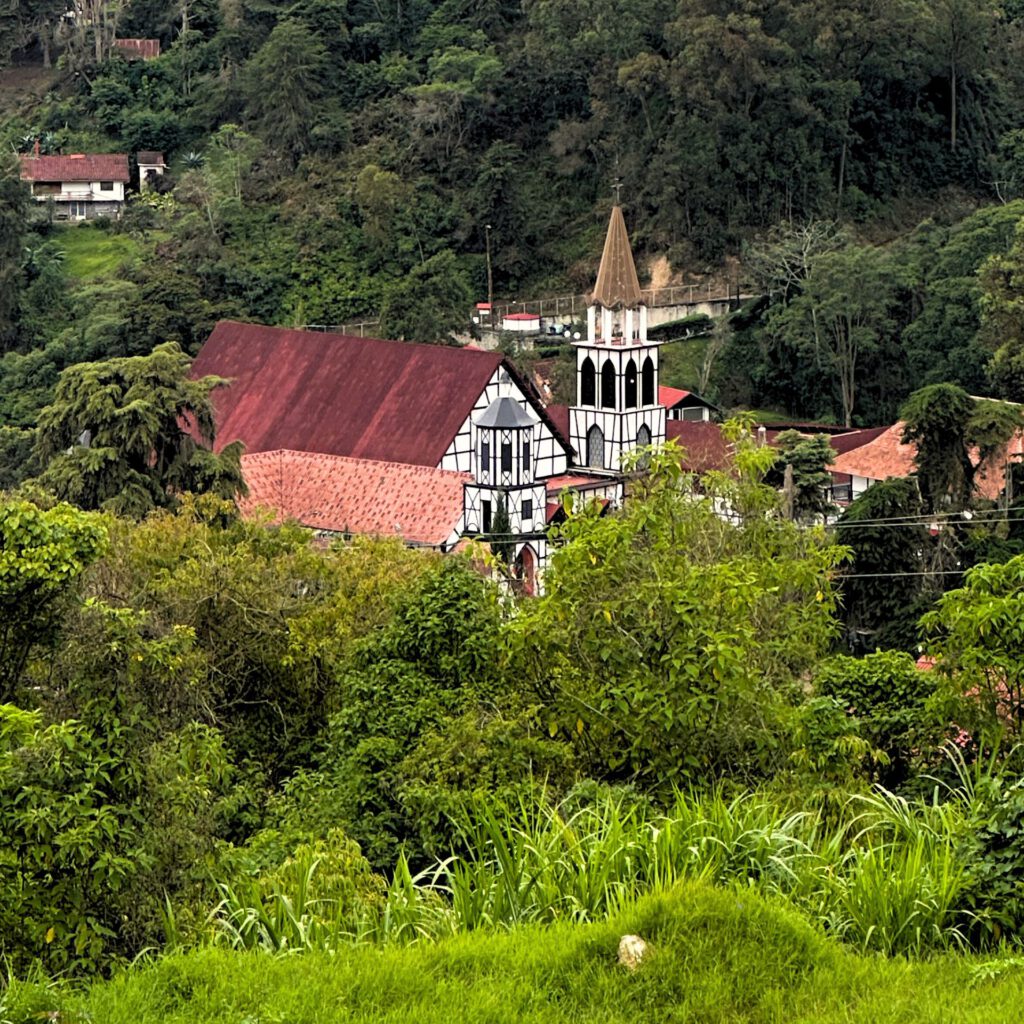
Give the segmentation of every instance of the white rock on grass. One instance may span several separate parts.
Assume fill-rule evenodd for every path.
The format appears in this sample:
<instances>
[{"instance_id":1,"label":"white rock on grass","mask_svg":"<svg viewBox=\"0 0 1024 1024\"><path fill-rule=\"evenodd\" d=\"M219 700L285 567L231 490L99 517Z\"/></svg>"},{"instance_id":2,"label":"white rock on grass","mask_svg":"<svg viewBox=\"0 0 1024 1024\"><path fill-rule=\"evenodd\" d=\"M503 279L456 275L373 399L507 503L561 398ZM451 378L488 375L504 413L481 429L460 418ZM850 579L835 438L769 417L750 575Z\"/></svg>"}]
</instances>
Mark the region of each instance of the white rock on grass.
<instances>
[{"instance_id":1,"label":"white rock on grass","mask_svg":"<svg viewBox=\"0 0 1024 1024\"><path fill-rule=\"evenodd\" d=\"M620 940L618 948L618 963L630 970L635 970L646 955L648 948L647 944L641 937L631 934L623 936Z\"/></svg>"}]
</instances>

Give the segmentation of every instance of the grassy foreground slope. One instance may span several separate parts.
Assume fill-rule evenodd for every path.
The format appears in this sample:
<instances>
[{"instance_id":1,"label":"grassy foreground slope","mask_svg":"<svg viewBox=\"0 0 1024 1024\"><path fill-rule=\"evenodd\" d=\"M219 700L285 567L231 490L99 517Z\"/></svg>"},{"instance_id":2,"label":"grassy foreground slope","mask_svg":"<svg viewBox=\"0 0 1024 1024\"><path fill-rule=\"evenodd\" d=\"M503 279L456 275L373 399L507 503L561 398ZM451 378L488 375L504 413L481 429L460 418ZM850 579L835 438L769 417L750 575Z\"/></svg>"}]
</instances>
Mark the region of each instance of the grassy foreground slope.
<instances>
[{"instance_id":1,"label":"grassy foreground slope","mask_svg":"<svg viewBox=\"0 0 1024 1024\"><path fill-rule=\"evenodd\" d=\"M63 1019L80 1017L107 1024L196 1024L251 1021L320 1024L324 1022L484 1022L619 1021L782 1022L993 1022L1017 1020L1024 995L1024 973L1015 967L999 975L974 958L949 956L922 963L861 956L826 939L794 913L749 894L691 885L664 896L647 898L609 922L461 936L435 944L383 949L361 947L331 955L315 954L278 958L217 948L169 957L95 986L83 995L54 999ZM616 964L618 938L629 931L642 935L652 948L641 968L632 974Z\"/></svg>"}]
</instances>

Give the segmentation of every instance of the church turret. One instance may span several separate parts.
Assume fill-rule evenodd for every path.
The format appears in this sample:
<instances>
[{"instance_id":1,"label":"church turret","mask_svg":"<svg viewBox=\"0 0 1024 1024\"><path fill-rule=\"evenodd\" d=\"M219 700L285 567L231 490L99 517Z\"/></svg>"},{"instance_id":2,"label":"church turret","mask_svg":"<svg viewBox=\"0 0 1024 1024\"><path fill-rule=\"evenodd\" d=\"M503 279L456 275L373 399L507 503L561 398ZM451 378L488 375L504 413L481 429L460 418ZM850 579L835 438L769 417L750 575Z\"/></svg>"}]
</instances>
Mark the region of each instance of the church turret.
<instances>
[{"instance_id":1,"label":"church turret","mask_svg":"<svg viewBox=\"0 0 1024 1024\"><path fill-rule=\"evenodd\" d=\"M506 509L511 535L522 536L542 531L545 525L546 491L544 482L536 479L535 468L540 422L533 412L511 397L499 396L473 420L474 481L464 486L464 513L467 532L487 535L491 530L501 503Z\"/></svg>"},{"instance_id":2,"label":"church turret","mask_svg":"<svg viewBox=\"0 0 1024 1024\"><path fill-rule=\"evenodd\" d=\"M617 203L612 209L601 262L588 310L587 338L575 343L577 354L577 402L570 410L570 439L580 462L594 469L620 471L622 455L637 447L665 442L665 411L658 401L658 342L647 340L647 309L639 282L621 207Z\"/></svg>"}]
</instances>

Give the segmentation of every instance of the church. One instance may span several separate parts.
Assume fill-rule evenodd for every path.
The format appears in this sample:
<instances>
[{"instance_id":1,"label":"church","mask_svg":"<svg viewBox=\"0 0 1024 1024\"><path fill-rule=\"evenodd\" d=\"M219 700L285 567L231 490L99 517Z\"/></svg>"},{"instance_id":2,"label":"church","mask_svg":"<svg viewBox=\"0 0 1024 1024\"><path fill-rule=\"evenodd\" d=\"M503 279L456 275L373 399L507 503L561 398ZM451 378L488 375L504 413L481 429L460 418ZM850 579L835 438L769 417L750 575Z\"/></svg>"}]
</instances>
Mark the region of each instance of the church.
<instances>
[{"instance_id":1,"label":"church","mask_svg":"<svg viewBox=\"0 0 1024 1024\"><path fill-rule=\"evenodd\" d=\"M516 573L530 592L547 558L546 529L561 510L560 497L566 490L613 505L621 500L623 457L636 448L665 442L666 410L659 400L658 342L647 339L647 313L620 205L613 206L596 283L589 305L586 337L576 341L576 402L572 407L545 406L537 392L499 352L354 337L228 321L218 323L193 364L194 376L217 375L230 381L213 393L218 447L238 439L246 446L242 464L250 495L242 502L243 515L264 509L328 535L397 535L410 544L450 551L464 537L506 534ZM670 432L678 434L679 421L669 421Z\"/></svg>"}]
</instances>

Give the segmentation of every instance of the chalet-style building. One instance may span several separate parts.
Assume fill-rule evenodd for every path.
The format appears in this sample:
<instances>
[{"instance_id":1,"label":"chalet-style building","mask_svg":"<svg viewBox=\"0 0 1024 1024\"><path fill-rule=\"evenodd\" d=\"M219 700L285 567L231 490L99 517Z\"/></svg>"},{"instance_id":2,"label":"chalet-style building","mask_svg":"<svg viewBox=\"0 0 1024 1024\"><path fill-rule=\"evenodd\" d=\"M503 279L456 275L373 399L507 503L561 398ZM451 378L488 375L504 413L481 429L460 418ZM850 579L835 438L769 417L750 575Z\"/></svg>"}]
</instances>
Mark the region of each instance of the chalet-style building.
<instances>
[{"instance_id":1,"label":"chalet-style building","mask_svg":"<svg viewBox=\"0 0 1024 1024\"><path fill-rule=\"evenodd\" d=\"M58 220L81 221L104 215L119 217L125 200L125 187L130 181L128 158L126 154L74 154L63 156L20 154L21 178L30 184L33 198L39 203L52 203L54 218Z\"/></svg>"},{"instance_id":2,"label":"chalet-style building","mask_svg":"<svg viewBox=\"0 0 1024 1024\"><path fill-rule=\"evenodd\" d=\"M866 491L873 483L892 478L908 477L915 472L916 445L902 443L903 421L888 427L856 431L830 439L831 446L839 453L831 466L833 500L842 505L848 504ZM974 478L977 497L994 500L1001 494L1005 486L1007 467L1024 460L1024 433L1018 432L998 455L988 460ZM977 460L977 452L971 456Z\"/></svg>"},{"instance_id":3,"label":"chalet-style building","mask_svg":"<svg viewBox=\"0 0 1024 1024\"><path fill-rule=\"evenodd\" d=\"M710 421L716 415L720 414L720 410L713 404L692 391L664 386L659 386L659 401L666 409L667 420Z\"/></svg>"},{"instance_id":4,"label":"chalet-style building","mask_svg":"<svg viewBox=\"0 0 1024 1024\"><path fill-rule=\"evenodd\" d=\"M226 321L218 323L193 365L193 375L217 374L232 382L214 393L218 446L238 439L244 443L243 470L251 493L241 506L247 515L261 508L327 533L394 535L409 543L449 550L467 535L509 541L516 569L528 590L547 559L547 525L561 512L560 497L566 489L611 505L622 499L621 456L639 446L661 443L665 437L665 411L658 401L658 344L647 339L646 315L620 207L614 207L589 317L587 339L577 342L578 373L577 404L570 409L547 408L536 391L499 352L416 344Z\"/></svg>"}]
</instances>

